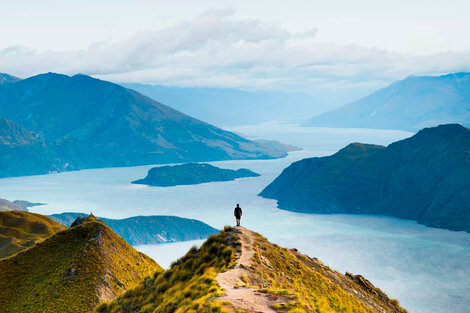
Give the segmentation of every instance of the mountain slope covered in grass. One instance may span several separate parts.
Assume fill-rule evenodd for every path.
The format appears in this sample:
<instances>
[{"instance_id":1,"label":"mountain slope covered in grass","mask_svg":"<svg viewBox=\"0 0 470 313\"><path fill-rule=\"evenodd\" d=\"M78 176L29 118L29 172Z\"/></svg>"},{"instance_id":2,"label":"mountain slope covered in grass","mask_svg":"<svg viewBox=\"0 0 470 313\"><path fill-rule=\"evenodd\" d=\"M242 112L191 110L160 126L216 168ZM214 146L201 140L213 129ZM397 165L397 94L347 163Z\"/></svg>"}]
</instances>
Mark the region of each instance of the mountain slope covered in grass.
<instances>
[{"instance_id":1,"label":"mountain slope covered in grass","mask_svg":"<svg viewBox=\"0 0 470 313\"><path fill-rule=\"evenodd\" d=\"M458 123L470 128L470 73L458 73L439 76L427 76L417 77L413 76L394 83L367 96L337 109L316 116L304 124L308 126L333 127L375 128L384 129L397 129L415 131L424 128L449 123Z\"/></svg>"},{"instance_id":2,"label":"mountain slope covered in grass","mask_svg":"<svg viewBox=\"0 0 470 313\"><path fill-rule=\"evenodd\" d=\"M56 233L65 229L65 227L49 218L43 215L31 213L23 211L5 211L0 213L0 259L11 255L23 250L48 237Z\"/></svg>"},{"instance_id":3,"label":"mountain slope covered in grass","mask_svg":"<svg viewBox=\"0 0 470 313\"><path fill-rule=\"evenodd\" d=\"M99 302L112 299L127 289L135 286L147 276L162 270L153 260L134 249L102 222L90 217L81 225L61 231L17 254L0 260L0 272L2 276L0 280L0 308L6 312L92 312Z\"/></svg>"},{"instance_id":4,"label":"mountain slope covered in grass","mask_svg":"<svg viewBox=\"0 0 470 313\"><path fill-rule=\"evenodd\" d=\"M422 130L412 137L393 143L386 147L356 143L348 145L332 156L306 159L293 163L287 168L269 185L260 194L261 196L277 200L279 208L292 211L308 213L344 213L385 215L414 220L429 226L470 232L470 130L458 124L449 124Z\"/></svg>"},{"instance_id":5,"label":"mountain slope covered in grass","mask_svg":"<svg viewBox=\"0 0 470 313\"><path fill-rule=\"evenodd\" d=\"M173 264L169 270L154 275L143 282L137 287L128 291L111 302L101 304L96 311L101 313L130 312L159 312L163 313L204 312L210 313L225 312L285 312L296 313L319 312L343 312L347 313L376 312L407 312L398 305L397 300L391 300L382 292L363 277L350 274L344 275L332 270L316 259L312 259L295 251L282 248L269 242L260 235L242 228L235 229L228 227L217 235L209 237L200 249L193 248L183 257Z\"/></svg>"}]
</instances>

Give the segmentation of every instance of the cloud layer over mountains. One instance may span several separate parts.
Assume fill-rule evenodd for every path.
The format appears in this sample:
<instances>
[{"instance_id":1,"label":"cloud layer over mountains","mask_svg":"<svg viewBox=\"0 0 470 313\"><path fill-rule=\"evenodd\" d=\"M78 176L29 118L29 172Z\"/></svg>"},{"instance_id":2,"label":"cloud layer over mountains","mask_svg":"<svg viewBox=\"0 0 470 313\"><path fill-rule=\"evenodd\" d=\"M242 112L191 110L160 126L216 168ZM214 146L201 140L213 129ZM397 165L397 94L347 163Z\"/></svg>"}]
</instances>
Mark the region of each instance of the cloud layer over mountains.
<instances>
[{"instance_id":1,"label":"cloud layer over mountains","mask_svg":"<svg viewBox=\"0 0 470 313\"><path fill-rule=\"evenodd\" d=\"M37 50L22 46L0 47L0 62L3 71L22 77L42 72L52 71L70 74L83 73L115 81L138 82L185 86L211 86L247 88L272 88L314 91L318 89L346 90L358 87L368 91L409 75L428 75L470 70L470 50L424 55L398 53L374 48L368 48L355 45L341 45L318 41L315 37L317 30L294 34L279 24L266 23L260 20L236 18L234 9L221 10L209 10L191 20L181 20L173 25L156 31L139 32L129 38L113 42L108 41L96 42L81 50Z\"/></svg>"}]
</instances>

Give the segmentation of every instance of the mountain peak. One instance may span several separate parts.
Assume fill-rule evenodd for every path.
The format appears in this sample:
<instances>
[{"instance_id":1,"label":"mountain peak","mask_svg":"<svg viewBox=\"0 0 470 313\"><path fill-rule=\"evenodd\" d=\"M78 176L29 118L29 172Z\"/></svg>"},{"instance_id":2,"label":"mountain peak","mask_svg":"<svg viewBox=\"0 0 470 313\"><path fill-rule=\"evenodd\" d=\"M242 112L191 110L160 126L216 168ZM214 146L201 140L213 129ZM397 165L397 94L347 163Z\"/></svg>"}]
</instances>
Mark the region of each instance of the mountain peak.
<instances>
[{"instance_id":1,"label":"mountain peak","mask_svg":"<svg viewBox=\"0 0 470 313\"><path fill-rule=\"evenodd\" d=\"M398 305L397 300L391 300L362 276L344 275L332 270L316 259L309 258L293 249L285 249L269 242L259 234L242 227L227 227L217 235L209 237L200 249L192 248L187 254L172 265L170 269L148 280L109 303L104 303L97 308L97 312L135 312L145 310L151 312L168 312L177 307L180 312L285 312L330 312L335 311L358 312L407 312Z\"/></svg>"}]
</instances>

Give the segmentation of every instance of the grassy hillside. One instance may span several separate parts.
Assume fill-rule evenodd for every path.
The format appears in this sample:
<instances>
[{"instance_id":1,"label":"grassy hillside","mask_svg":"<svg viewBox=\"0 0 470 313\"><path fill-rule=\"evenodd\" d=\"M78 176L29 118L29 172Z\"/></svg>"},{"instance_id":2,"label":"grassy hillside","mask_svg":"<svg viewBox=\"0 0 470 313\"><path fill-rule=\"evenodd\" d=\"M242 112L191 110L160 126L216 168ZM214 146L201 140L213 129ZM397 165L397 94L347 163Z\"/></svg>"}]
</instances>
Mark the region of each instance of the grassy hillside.
<instances>
[{"instance_id":1,"label":"grassy hillside","mask_svg":"<svg viewBox=\"0 0 470 313\"><path fill-rule=\"evenodd\" d=\"M321 312L342 312L346 313L361 312L407 312L399 306L398 301L389 299L385 294L360 275L353 275L349 273L345 275L331 269L318 260L301 254L294 250L283 248L269 242L257 233L253 246L254 250L253 263L246 278L247 286L256 288L272 294L286 294L291 295L292 301L275 306L279 312L287 311L292 313Z\"/></svg>"},{"instance_id":2,"label":"grassy hillside","mask_svg":"<svg viewBox=\"0 0 470 313\"><path fill-rule=\"evenodd\" d=\"M233 312L248 312L237 305L237 301L249 299L231 299L226 296L222 297L224 291L217 283L216 273L246 271L246 275L241 276L241 282L235 288L254 289L255 302L265 296L278 299L288 299L284 302L278 302L269 309L278 312L303 313L310 312L368 312L405 312L395 300L391 300L377 288L361 276L355 276L351 274L343 275L326 267L319 261L303 255L293 250L288 250L270 243L260 235L240 228L227 228L215 236L211 236L199 249L193 248L182 258L172 265L169 270L155 275L111 302L102 304L97 308L97 312L156 312L160 313ZM250 251L252 255L249 267L237 262L246 257L241 256L242 251ZM254 238L249 245L239 239L247 233Z\"/></svg>"},{"instance_id":3,"label":"grassy hillside","mask_svg":"<svg viewBox=\"0 0 470 313\"><path fill-rule=\"evenodd\" d=\"M222 291L217 285L215 278L216 274L226 270L234 265L234 252L226 232L222 231L217 235L210 236L200 249L193 248L183 257L173 264L170 269L162 273L158 273L151 278L147 279L137 287L131 290L109 303L104 303L97 308L97 312L153 312L166 313L175 312L179 313L186 312L190 313L201 312L228 312L222 308L222 303L211 301L217 296L221 295Z\"/></svg>"},{"instance_id":4,"label":"grassy hillside","mask_svg":"<svg viewBox=\"0 0 470 313\"><path fill-rule=\"evenodd\" d=\"M0 308L7 312L91 312L99 302L112 299L127 289L135 286L147 276L162 270L152 259L135 250L103 223L93 219L78 226L59 232L54 235L24 251L0 261L0 272L2 276L0 283Z\"/></svg>"},{"instance_id":5,"label":"grassy hillside","mask_svg":"<svg viewBox=\"0 0 470 313\"><path fill-rule=\"evenodd\" d=\"M49 218L43 215L31 213L23 211L5 211L0 213L0 259L21 251L31 246L35 243L44 239L60 231L65 229L65 227Z\"/></svg>"}]
</instances>

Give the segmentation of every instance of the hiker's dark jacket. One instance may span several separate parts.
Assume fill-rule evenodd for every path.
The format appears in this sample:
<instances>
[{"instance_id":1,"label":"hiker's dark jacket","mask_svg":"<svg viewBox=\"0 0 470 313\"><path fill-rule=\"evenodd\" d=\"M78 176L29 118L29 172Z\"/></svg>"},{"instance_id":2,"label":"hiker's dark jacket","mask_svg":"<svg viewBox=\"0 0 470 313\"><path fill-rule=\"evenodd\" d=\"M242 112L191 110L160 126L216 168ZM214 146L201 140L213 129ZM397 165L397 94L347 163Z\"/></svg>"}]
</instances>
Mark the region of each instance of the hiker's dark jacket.
<instances>
[{"instance_id":1,"label":"hiker's dark jacket","mask_svg":"<svg viewBox=\"0 0 470 313\"><path fill-rule=\"evenodd\" d=\"M240 219L242 215L242 209L240 207L236 207L234 211L234 214L237 219Z\"/></svg>"}]
</instances>

